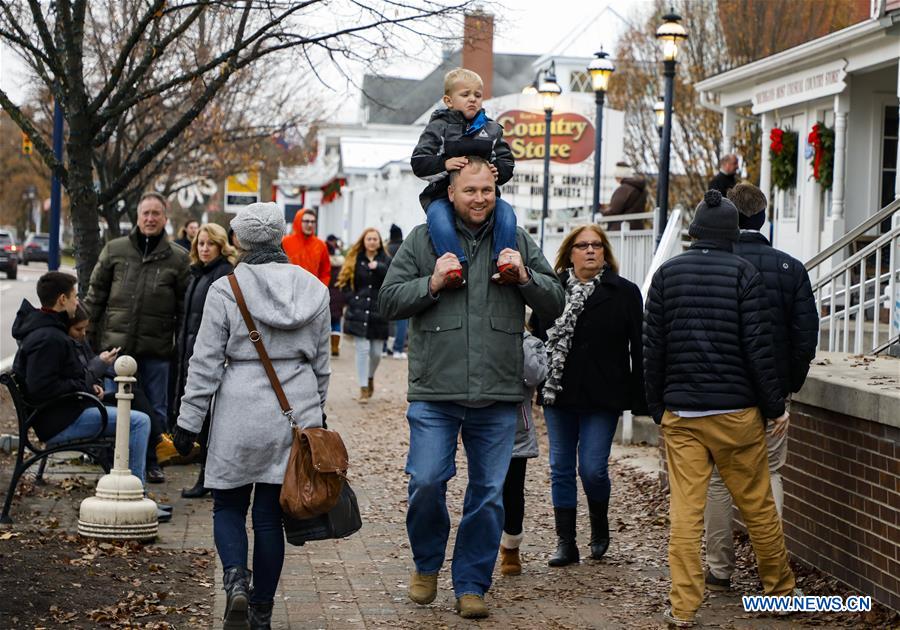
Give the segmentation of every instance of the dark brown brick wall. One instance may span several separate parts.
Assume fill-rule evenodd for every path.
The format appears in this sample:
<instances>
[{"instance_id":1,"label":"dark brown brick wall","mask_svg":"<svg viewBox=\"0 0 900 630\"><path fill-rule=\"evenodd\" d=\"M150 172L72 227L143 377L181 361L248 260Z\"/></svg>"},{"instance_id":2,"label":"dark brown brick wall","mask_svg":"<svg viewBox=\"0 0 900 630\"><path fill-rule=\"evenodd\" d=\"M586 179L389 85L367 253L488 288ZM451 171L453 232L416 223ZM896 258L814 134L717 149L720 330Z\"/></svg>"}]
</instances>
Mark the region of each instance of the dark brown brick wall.
<instances>
[{"instance_id":1,"label":"dark brown brick wall","mask_svg":"<svg viewBox=\"0 0 900 630\"><path fill-rule=\"evenodd\" d=\"M784 530L789 551L800 559L833 575L842 581L894 609L900 610L900 429L794 402L791 411L788 458L782 473L785 493Z\"/></svg>"}]
</instances>

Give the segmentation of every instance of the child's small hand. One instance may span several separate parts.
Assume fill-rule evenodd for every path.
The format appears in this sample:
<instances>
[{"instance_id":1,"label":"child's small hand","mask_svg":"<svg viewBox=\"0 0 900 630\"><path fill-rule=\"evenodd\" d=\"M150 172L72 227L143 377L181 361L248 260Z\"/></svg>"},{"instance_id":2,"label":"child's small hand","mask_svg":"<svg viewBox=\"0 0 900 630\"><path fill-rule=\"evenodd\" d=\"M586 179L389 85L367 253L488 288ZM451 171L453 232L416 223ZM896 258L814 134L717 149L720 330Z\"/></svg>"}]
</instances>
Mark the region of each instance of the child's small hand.
<instances>
[{"instance_id":1,"label":"child's small hand","mask_svg":"<svg viewBox=\"0 0 900 630\"><path fill-rule=\"evenodd\" d=\"M445 161L445 169L448 171L456 170L460 170L469 163L466 157L454 157L449 159Z\"/></svg>"},{"instance_id":2,"label":"child's small hand","mask_svg":"<svg viewBox=\"0 0 900 630\"><path fill-rule=\"evenodd\" d=\"M494 164L489 164L489 168L496 182L499 178L499 172L497 168Z\"/></svg>"}]
</instances>

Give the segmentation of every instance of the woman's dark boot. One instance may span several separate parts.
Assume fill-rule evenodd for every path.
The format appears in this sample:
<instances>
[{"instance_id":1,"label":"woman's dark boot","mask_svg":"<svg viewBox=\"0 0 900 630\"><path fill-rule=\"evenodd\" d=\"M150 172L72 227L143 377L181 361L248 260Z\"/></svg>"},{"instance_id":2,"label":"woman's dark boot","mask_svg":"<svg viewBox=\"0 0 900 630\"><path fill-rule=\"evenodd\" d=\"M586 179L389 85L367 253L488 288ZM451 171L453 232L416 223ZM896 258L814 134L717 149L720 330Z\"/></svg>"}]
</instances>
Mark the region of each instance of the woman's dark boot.
<instances>
[{"instance_id":1,"label":"woman's dark boot","mask_svg":"<svg viewBox=\"0 0 900 630\"><path fill-rule=\"evenodd\" d=\"M610 542L608 518L608 502L600 502L588 501L591 530L590 548L591 550L591 558L595 560L600 560L608 550Z\"/></svg>"},{"instance_id":2,"label":"woman's dark boot","mask_svg":"<svg viewBox=\"0 0 900 630\"><path fill-rule=\"evenodd\" d=\"M201 466L198 478L195 484L192 488L182 490L181 496L185 498L201 498L208 494L211 491L205 487L205 467Z\"/></svg>"},{"instance_id":3,"label":"woman's dark boot","mask_svg":"<svg viewBox=\"0 0 900 630\"><path fill-rule=\"evenodd\" d=\"M576 508L554 508L555 525L558 538L557 549L548 561L548 565L552 567L559 567L580 562L580 557L576 542Z\"/></svg>"},{"instance_id":4,"label":"woman's dark boot","mask_svg":"<svg viewBox=\"0 0 900 630\"><path fill-rule=\"evenodd\" d=\"M248 621L249 589L250 572L245 567L235 567L225 571L223 579L224 589L226 593L226 605L223 628L229 630L246 630L249 626Z\"/></svg>"},{"instance_id":5,"label":"woman's dark boot","mask_svg":"<svg viewBox=\"0 0 900 630\"><path fill-rule=\"evenodd\" d=\"M250 603L248 613L249 624L251 630L271 630L271 620L274 602L266 603Z\"/></svg>"}]
</instances>

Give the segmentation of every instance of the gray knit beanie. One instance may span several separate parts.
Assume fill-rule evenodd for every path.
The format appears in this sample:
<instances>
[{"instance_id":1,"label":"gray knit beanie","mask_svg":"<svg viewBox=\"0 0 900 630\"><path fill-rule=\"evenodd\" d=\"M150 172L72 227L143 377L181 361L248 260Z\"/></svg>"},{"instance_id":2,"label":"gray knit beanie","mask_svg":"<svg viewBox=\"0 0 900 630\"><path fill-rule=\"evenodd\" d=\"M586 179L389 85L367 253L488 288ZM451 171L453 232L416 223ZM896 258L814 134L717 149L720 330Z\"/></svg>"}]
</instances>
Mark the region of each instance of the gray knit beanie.
<instances>
[{"instance_id":1,"label":"gray knit beanie","mask_svg":"<svg viewBox=\"0 0 900 630\"><path fill-rule=\"evenodd\" d=\"M738 222L738 211L735 205L716 190L708 190L705 194L703 199L696 208L694 218L689 227L689 235L698 239L726 240L734 242L738 241L740 234Z\"/></svg>"},{"instance_id":2,"label":"gray knit beanie","mask_svg":"<svg viewBox=\"0 0 900 630\"><path fill-rule=\"evenodd\" d=\"M273 202L249 204L240 210L230 223L231 226L243 250L250 250L266 246L280 247L285 230L285 222L283 212L279 206Z\"/></svg>"}]
</instances>

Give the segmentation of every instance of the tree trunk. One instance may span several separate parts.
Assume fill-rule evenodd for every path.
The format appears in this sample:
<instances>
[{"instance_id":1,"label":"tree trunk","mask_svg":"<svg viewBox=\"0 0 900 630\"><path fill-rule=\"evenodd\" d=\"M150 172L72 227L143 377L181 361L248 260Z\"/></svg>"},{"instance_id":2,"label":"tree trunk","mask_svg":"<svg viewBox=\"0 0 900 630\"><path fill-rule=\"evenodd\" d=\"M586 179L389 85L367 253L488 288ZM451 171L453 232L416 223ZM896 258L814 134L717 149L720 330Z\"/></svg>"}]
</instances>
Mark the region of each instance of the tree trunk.
<instances>
[{"instance_id":1,"label":"tree trunk","mask_svg":"<svg viewBox=\"0 0 900 630\"><path fill-rule=\"evenodd\" d=\"M102 215L105 219L107 224L106 241L108 241L121 236L121 228L120 223L121 219L121 215L117 202L111 202L103 205L101 211Z\"/></svg>"},{"instance_id":2,"label":"tree trunk","mask_svg":"<svg viewBox=\"0 0 900 630\"><path fill-rule=\"evenodd\" d=\"M70 201L70 210L74 233L74 252L78 282L79 297L84 298L87 293L91 274L98 259L101 248L98 220L97 194L93 182L92 149L89 134L79 133L74 124L70 123L70 135L67 143L68 163L68 193ZM87 141L78 141L83 138Z\"/></svg>"}]
</instances>

